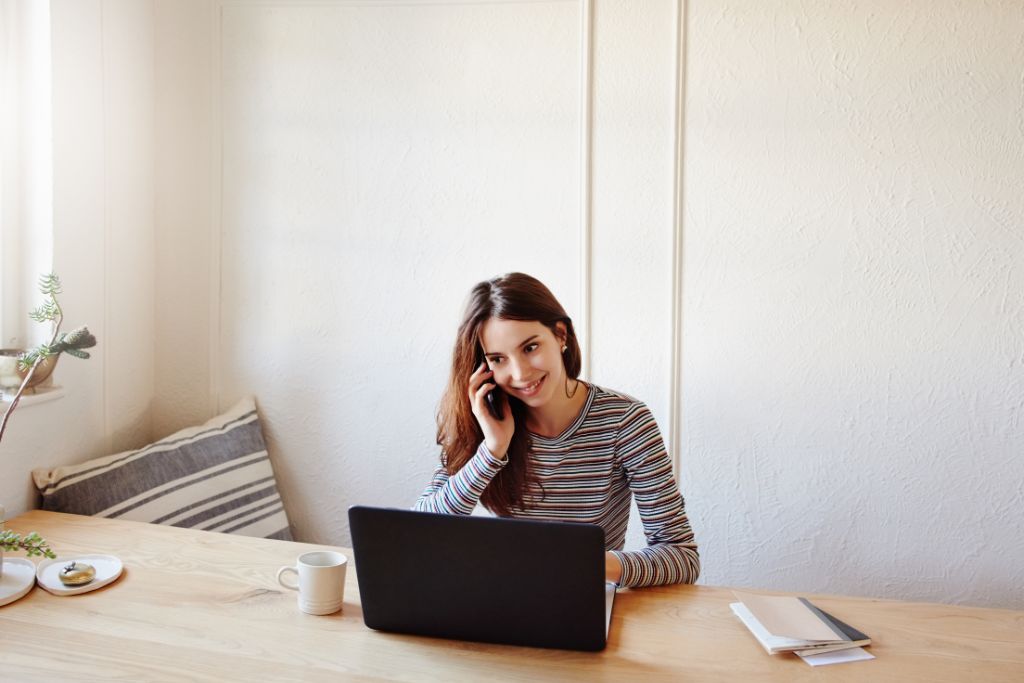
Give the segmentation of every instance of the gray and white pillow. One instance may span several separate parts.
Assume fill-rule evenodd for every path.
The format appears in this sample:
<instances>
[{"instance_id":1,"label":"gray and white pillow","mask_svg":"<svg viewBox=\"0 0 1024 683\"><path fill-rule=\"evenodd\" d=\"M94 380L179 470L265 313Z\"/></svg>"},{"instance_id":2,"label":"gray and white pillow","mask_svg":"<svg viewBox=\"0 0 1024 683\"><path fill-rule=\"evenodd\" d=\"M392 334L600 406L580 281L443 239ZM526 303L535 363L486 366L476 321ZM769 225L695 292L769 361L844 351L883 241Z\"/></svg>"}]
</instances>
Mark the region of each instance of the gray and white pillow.
<instances>
[{"instance_id":1,"label":"gray and white pillow","mask_svg":"<svg viewBox=\"0 0 1024 683\"><path fill-rule=\"evenodd\" d=\"M75 465L32 470L33 479L43 498L43 509L54 511L139 521L292 541L288 520L280 497L262 433L254 399L250 397L242 400L231 409L200 426L184 429L141 449L103 457Z\"/></svg>"}]
</instances>

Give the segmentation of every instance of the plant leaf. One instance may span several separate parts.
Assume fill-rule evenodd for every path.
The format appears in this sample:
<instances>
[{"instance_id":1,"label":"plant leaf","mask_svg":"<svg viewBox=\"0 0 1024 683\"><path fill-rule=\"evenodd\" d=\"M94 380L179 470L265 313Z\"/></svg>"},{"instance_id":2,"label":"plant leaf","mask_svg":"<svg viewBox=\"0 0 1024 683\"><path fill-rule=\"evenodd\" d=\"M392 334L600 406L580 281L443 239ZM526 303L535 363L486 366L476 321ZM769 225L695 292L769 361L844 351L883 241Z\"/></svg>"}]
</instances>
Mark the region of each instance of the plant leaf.
<instances>
[{"instance_id":1,"label":"plant leaf","mask_svg":"<svg viewBox=\"0 0 1024 683\"><path fill-rule=\"evenodd\" d=\"M40 277L39 284L40 291L46 295L53 296L62 293L60 278L54 273L49 273Z\"/></svg>"}]
</instances>

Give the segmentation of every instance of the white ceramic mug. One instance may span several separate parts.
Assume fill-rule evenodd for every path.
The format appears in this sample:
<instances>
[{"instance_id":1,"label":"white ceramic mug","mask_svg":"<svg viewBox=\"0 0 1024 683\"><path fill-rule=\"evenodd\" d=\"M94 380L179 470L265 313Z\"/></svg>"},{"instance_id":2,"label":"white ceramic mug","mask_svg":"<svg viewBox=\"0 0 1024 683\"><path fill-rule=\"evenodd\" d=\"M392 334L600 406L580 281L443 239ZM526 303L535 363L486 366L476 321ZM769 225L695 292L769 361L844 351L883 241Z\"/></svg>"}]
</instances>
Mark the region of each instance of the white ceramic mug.
<instances>
[{"instance_id":1,"label":"white ceramic mug","mask_svg":"<svg viewBox=\"0 0 1024 683\"><path fill-rule=\"evenodd\" d=\"M277 581L285 588L298 591L298 607L303 612L315 615L324 615L336 612L342 608L347 564L347 558L343 554L331 551L314 551L300 555L295 566L281 567L277 573ZM296 585L286 582L283 576L288 573L296 573L298 578Z\"/></svg>"}]
</instances>

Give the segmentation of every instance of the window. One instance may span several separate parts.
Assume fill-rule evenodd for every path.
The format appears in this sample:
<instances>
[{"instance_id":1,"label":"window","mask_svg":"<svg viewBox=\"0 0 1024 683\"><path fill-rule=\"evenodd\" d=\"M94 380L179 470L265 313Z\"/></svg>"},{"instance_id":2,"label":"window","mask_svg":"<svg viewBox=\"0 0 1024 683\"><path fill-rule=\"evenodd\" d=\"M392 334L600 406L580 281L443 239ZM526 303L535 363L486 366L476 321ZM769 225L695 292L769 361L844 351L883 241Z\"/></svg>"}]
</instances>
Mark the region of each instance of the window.
<instances>
[{"instance_id":1,"label":"window","mask_svg":"<svg viewBox=\"0 0 1024 683\"><path fill-rule=\"evenodd\" d=\"M48 2L37 0L0 0L0 348L23 348L36 342L28 324L27 312L34 306L36 277L52 268L52 135L50 39L50 14Z\"/></svg>"}]
</instances>

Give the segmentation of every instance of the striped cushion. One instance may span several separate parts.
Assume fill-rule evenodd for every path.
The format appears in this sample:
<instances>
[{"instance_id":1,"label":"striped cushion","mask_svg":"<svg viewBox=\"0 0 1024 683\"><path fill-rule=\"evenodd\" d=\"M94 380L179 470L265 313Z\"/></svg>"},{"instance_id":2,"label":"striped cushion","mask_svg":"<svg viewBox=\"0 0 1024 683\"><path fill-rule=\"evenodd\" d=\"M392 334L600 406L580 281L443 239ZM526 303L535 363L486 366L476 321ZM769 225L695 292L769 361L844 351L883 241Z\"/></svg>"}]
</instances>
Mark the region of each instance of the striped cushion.
<instances>
[{"instance_id":1,"label":"striped cushion","mask_svg":"<svg viewBox=\"0 0 1024 683\"><path fill-rule=\"evenodd\" d=\"M229 411L208 421L201 426L182 430L142 449L115 454L76 465L33 470L33 479L42 496L44 510L108 517L253 536L292 540L288 520L281 501L261 430L254 400L250 397L242 400Z\"/></svg>"}]
</instances>

